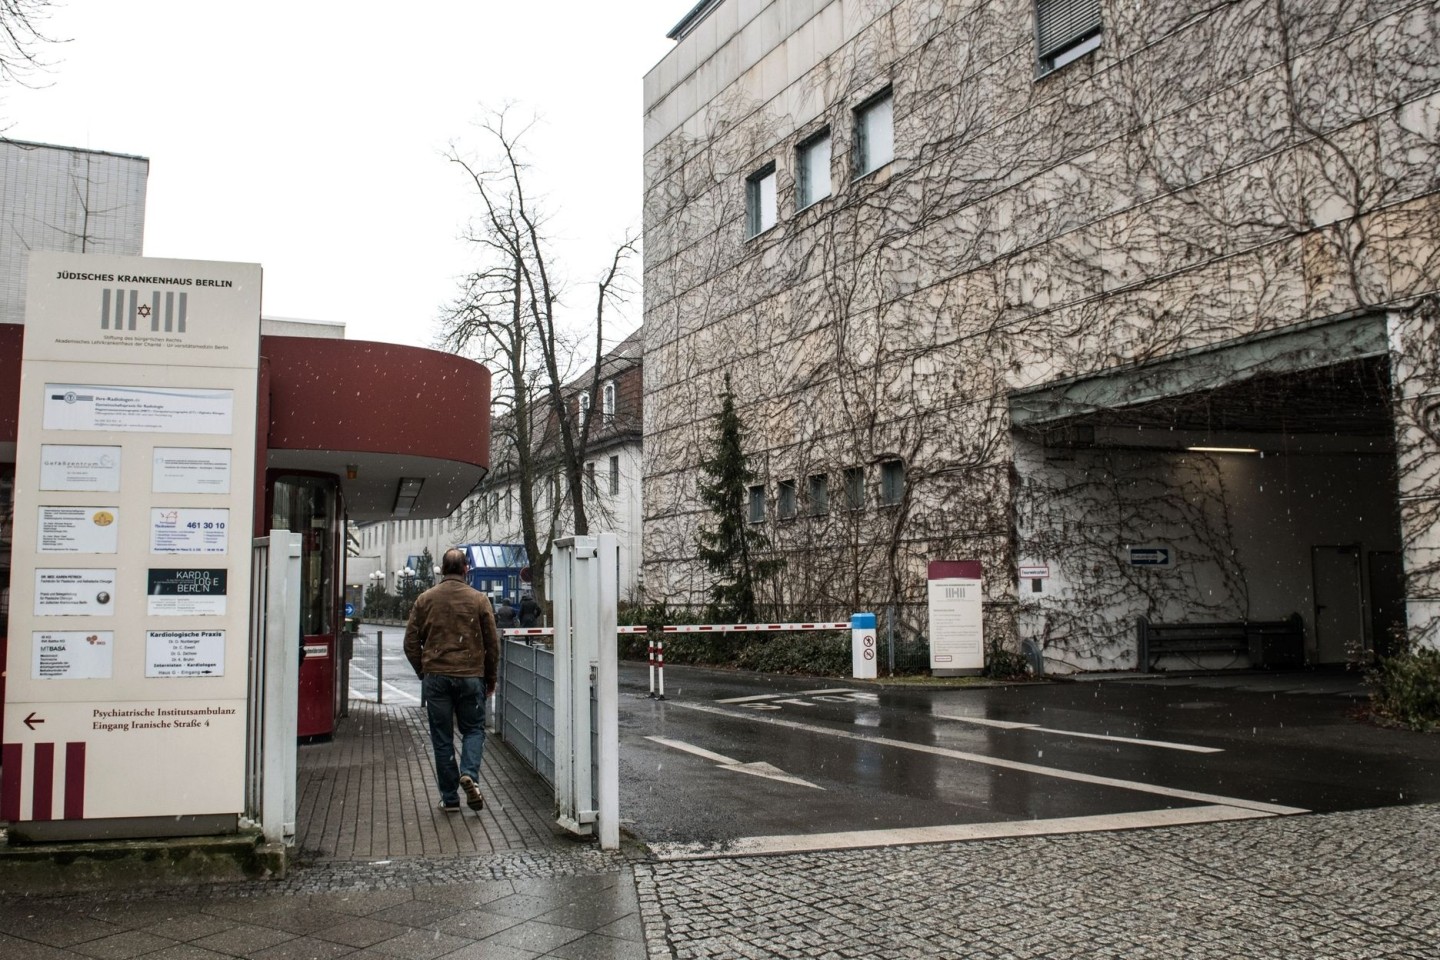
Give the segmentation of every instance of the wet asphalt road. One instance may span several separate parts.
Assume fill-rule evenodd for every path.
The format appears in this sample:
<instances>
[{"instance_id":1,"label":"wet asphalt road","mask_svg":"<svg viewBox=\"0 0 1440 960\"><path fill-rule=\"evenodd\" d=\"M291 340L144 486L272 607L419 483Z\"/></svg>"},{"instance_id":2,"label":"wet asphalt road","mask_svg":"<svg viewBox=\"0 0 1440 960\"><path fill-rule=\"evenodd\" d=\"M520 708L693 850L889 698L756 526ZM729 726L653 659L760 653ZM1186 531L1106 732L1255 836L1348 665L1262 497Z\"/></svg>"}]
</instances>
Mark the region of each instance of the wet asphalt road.
<instances>
[{"instance_id":1,"label":"wet asphalt road","mask_svg":"<svg viewBox=\"0 0 1440 960\"><path fill-rule=\"evenodd\" d=\"M1353 676L1310 674L1116 680L1027 684L982 688L886 687L850 681L809 680L677 667L667 667L667 701L649 700L644 665L621 665L621 810L632 832L649 842L724 842L744 837L817 834L1122 815L1132 827L1175 810L1203 819L1341 810L1440 800L1440 738L1378 728L1362 720L1363 690Z\"/></svg>"},{"instance_id":2,"label":"wet asphalt road","mask_svg":"<svg viewBox=\"0 0 1440 960\"><path fill-rule=\"evenodd\" d=\"M1143 826L1154 811L1259 815L1300 811L1323 812L1440 801L1440 737L1383 729L1363 720L1364 690L1354 675L1317 673L1204 675L948 688L782 677L674 666L666 668L666 702L649 699L645 664L620 664L621 813L630 832L653 843L725 842L744 837L793 836L1120 815L1118 826ZM384 632L384 703L418 706L419 685L402 653L403 628L365 624L351 663L350 696L373 701L376 689L376 634Z\"/></svg>"}]
</instances>

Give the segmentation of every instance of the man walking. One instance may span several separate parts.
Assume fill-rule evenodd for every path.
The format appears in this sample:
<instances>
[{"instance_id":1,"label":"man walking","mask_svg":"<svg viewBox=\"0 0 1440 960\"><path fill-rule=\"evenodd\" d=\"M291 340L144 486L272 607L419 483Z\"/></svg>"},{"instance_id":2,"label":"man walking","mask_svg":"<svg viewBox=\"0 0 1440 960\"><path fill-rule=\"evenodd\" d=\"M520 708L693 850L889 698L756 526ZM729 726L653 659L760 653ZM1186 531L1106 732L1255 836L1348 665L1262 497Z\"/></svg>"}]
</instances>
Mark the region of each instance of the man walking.
<instances>
[{"instance_id":1,"label":"man walking","mask_svg":"<svg viewBox=\"0 0 1440 960\"><path fill-rule=\"evenodd\" d=\"M466 584L467 561L464 551L453 547L445 552L441 564L442 580L417 598L408 621L404 643L406 656L422 682L434 755L441 810L459 812L459 793L464 792L468 806L478 812L485 804L477 782L484 748L486 700L496 687L499 665L498 637L494 615L488 597ZM458 766L455 752L454 729L458 724L461 740Z\"/></svg>"}]
</instances>

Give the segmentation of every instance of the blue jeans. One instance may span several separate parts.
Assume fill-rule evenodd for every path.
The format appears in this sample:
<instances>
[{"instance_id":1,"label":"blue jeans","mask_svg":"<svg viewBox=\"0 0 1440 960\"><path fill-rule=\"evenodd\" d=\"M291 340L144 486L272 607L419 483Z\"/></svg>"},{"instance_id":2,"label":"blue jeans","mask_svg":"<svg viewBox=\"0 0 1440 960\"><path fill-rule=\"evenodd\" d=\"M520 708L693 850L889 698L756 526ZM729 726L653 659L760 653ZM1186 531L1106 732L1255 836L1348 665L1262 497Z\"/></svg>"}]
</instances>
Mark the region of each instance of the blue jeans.
<instances>
[{"instance_id":1,"label":"blue jeans","mask_svg":"<svg viewBox=\"0 0 1440 960\"><path fill-rule=\"evenodd\" d=\"M462 774L470 777L478 784L485 739L485 723L486 701L483 677L456 677L426 674L421 683L425 700L435 761L437 781L442 802L449 804L458 802L459 779ZM455 754L454 725L459 726L461 745L458 767Z\"/></svg>"}]
</instances>

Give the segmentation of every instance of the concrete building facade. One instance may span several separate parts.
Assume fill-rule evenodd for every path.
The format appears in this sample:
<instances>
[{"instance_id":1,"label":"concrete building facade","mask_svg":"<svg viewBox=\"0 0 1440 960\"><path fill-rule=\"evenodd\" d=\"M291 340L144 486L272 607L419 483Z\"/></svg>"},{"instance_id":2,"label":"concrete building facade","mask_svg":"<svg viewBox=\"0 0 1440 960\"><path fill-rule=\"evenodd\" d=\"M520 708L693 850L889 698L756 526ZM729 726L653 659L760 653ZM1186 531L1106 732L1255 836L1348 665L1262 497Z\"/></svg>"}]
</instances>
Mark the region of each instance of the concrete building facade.
<instances>
[{"instance_id":1,"label":"concrete building facade","mask_svg":"<svg viewBox=\"0 0 1440 960\"><path fill-rule=\"evenodd\" d=\"M1433 0L1248 0L1220 5L1106 0L719 0L698 5L673 32L677 46L646 78L644 571L651 597L701 604L708 579L695 558L695 534L706 521L694 492L726 373L733 382L757 479L750 510L788 564L766 590L773 616L833 617L859 610L895 610L900 631L924 637L927 563L972 558L984 563L986 640L1006 650L1030 640L1053 671L1137 666L1136 624L1303 620L1306 663L1343 663L1409 639L1435 645L1440 621L1437 293L1440 274L1440 11ZM1211 667L1246 662L1244 654L1186 660Z\"/></svg>"}]
</instances>

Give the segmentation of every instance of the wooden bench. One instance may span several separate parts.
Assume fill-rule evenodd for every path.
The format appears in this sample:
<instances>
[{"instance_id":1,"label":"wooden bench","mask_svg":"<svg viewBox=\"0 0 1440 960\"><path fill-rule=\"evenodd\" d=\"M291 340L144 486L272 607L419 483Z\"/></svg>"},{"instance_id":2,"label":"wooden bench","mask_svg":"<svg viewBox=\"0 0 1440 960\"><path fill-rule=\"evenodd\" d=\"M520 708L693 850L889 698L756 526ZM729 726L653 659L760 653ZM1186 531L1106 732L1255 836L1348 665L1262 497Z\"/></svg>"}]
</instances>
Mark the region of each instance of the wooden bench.
<instances>
[{"instance_id":1,"label":"wooden bench","mask_svg":"<svg viewBox=\"0 0 1440 960\"><path fill-rule=\"evenodd\" d=\"M1304 623L1297 612L1282 621L1248 621L1213 623L1155 623L1142 616L1137 619L1137 667L1140 672L1151 672L1155 661L1160 657L1169 655L1194 656L1210 654L1248 657L1252 666L1261 667L1302 666L1304 661Z\"/></svg>"}]
</instances>

